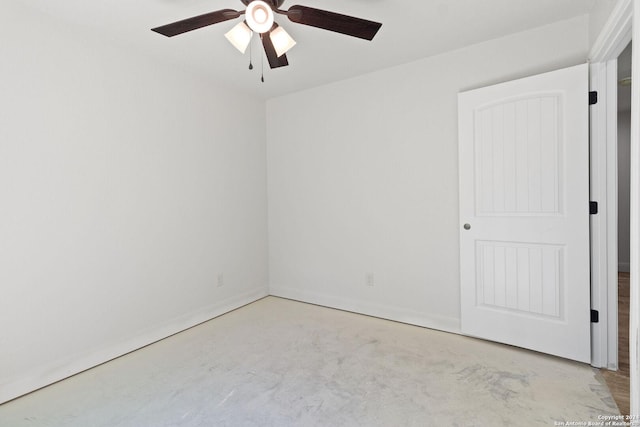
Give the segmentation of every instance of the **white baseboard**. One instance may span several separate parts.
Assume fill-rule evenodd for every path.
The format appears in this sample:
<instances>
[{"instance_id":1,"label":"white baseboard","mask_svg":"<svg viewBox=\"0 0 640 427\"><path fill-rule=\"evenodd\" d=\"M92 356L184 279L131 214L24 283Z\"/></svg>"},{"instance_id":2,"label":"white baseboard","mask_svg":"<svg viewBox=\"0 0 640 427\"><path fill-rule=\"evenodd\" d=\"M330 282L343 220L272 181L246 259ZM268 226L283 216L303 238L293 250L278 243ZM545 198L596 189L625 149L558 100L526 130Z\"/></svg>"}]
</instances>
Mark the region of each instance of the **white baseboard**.
<instances>
[{"instance_id":1,"label":"white baseboard","mask_svg":"<svg viewBox=\"0 0 640 427\"><path fill-rule=\"evenodd\" d=\"M290 288L274 286L270 286L270 295L328 307L357 313L390 320L447 332L460 334L460 320L456 318L445 317L394 306L360 301L323 294Z\"/></svg>"},{"instance_id":2,"label":"white baseboard","mask_svg":"<svg viewBox=\"0 0 640 427\"><path fill-rule=\"evenodd\" d=\"M618 262L618 271L621 272L630 272L630 263L628 262Z\"/></svg>"},{"instance_id":3,"label":"white baseboard","mask_svg":"<svg viewBox=\"0 0 640 427\"><path fill-rule=\"evenodd\" d=\"M59 360L12 379L0 385L0 404L21 396L126 354L185 330L260 299L268 295L267 288L262 288L229 298L194 312L172 319L161 326L144 332L127 340L109 345L97 350L91 351L81 357L76 357L65 360Z\"/></svg>"}]
</instances>

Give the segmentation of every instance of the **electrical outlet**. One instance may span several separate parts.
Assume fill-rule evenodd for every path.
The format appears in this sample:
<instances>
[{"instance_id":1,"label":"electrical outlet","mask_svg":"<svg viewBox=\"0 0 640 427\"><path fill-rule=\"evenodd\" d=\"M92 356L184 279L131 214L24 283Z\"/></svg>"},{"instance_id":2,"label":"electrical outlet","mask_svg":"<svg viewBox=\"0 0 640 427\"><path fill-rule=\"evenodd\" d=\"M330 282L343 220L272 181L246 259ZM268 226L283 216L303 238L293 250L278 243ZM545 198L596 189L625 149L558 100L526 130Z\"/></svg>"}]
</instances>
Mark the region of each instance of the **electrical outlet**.
<instances>
[{"instance_id":1,"label":"electrical outlet","mask_svg":"<svg viewBox=\"0 0 640 427\"><path fill-rule=\"evenodd\" d=\"M373 287L374 285L374 274L372 273L367 273L365 276L365 282L366 286Z\"/></svg>"},{"instance_id":2,"label":"electrical outlet","mask_svg":"<svg viewBox=\"0 0 640 427\"><path fill-rule=\"evenodd\" d=\"M223 273L219 273L217 276L217 287L223 287L224 285L224 277Z\"/></svg>"}]
</instances>

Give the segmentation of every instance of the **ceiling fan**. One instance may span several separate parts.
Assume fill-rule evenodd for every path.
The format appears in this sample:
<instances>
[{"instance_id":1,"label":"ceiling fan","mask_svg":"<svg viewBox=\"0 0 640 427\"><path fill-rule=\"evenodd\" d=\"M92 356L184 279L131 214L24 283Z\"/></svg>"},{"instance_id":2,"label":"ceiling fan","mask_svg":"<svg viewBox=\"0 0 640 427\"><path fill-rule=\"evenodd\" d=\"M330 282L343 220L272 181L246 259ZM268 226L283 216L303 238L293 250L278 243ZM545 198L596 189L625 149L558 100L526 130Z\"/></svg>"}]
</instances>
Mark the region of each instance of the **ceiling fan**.
<instances>
[{"instance_id":1,"label":"ceiling fan","mask_svg":"<svg viewBox=\"0 0 640 427\"><path fill-rule=\"evenodd\" d=\"M289 65L285 54L296 43L284 29L274 22L274 13L287 16L290 21L371 41L383 24L372 21L314 8L297 5L292 6L287 10L279 9L285 0L241 0L246 7L245 11L238 11L231 9L224 9L189 18L155 28L151 31L171 37L204 27L240 17L245 14L245 20L236 25L232 30L225 34L228 40L239 50L244 53L254 32L259 34L271 69Z\"/></svg>"}]
</instances>

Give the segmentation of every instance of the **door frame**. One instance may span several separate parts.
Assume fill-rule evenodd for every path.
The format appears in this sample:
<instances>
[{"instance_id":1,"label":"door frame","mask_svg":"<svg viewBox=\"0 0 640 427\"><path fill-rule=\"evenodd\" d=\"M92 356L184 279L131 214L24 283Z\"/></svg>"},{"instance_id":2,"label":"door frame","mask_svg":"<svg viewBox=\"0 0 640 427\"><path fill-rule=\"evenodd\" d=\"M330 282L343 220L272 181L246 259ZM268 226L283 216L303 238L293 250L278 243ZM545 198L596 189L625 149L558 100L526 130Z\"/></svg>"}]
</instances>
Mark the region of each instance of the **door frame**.
<instances>
[{"instance_id":1,"label":"door frame","mask_svg":"<svg viewBox=\"0 0 640 427\"><path fill-rule=\"evenodd\" d=\"M599 323L591 323L591 337L592 341L591 362L593 366L616 370L618 366L617 279L617 149L617 122L613 119L617 112L617 98L616 83L617 61L614 59L597 63L590 63L590 90L598 92L598 102L590 107L590 200L598 202L598 214L590 216L591 252L591 308L599 312Z\"/></svg>"},{"instance_id":2,"label":"door frame","mask_svg":"<svg viewBox=\"0 0 640 427\"><path fill-rule=\"evenodd\" d=\"M591 200L599 202L599 214L591 217L592 287L592 309L599 310L599 323L592 324L592 366L617 369L618 365L617 288L617 157L617 58L631 40L632 36L632 17L633 13L631 0L621 0L617 4L590 52L590 90L598 91L598 103L590 107L591 173Z\"/></svg>"},{"instance_id":3,"label":"door frame","mask_svg":"<svg viewBox=\"0 0 640 427\"><path fill-rule=\"evenodd\" d=\"M592 236L592 308L600 310L600 323L592 324L592 364L597 367L617 368L617 168L616 163L617 139L617 58L632 39L639 41L633 45L632 79L631 158L631 198L630 317L630 398L632 415L640 415L640 256L640 84L640 4L640 0L619 0L589 53L591 90L598 90L599 103L591 107L591 199L600 202L600 214L593 216L591 228ZM634 7L639 13L634 14Z\"/></svg>"}]
</instances>

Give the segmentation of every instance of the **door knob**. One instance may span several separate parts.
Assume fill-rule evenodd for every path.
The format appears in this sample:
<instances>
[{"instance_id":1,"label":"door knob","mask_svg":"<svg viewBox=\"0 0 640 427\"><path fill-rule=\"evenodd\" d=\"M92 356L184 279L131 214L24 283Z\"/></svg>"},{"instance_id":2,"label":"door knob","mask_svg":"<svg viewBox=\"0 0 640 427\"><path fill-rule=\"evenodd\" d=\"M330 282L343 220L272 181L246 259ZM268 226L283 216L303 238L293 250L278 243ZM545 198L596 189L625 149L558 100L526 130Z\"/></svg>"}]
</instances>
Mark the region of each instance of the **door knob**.
<instances>
[{"instance_id":1,"label":"door knob","mask_svg":"<svg viewBox=\"0 0 640 427\"><path fill-rule=\"evenodd\" d=\"M465 224L464 224L463 228L466 230L470 230L471 226L471 225L467 223Z\"/></svg>"}]
</instances>

